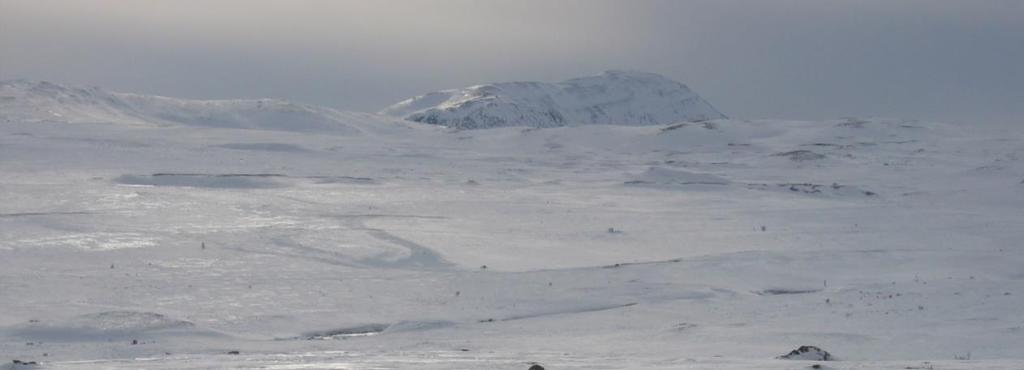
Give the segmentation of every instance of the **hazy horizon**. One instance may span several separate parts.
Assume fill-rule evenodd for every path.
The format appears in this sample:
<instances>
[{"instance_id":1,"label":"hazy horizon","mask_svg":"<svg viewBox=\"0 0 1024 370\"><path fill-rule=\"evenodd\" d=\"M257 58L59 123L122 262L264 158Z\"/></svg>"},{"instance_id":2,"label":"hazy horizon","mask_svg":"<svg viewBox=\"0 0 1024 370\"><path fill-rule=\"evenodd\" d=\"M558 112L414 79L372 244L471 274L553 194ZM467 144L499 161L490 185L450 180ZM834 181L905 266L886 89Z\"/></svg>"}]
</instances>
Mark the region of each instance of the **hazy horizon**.
<instances>
[{"instance_id":1,"label":"hazy horizon","mask_svg":"<svg viewBox=\"0 0 1024 370\"><path fill-rule=\"evenodd\" d=\"M1024 115L1024 33L1024 1L961 2L957 1L842 1L836 2L792 1L753 2L729 1L518 1L514 2L436 1L384 2L354 1L253 2L233 0L186 2L92 0L71 2L0 0L0 79L27 79L100 86L111 90L201 99L274 97L350 110L373 112L403 99L431 91L489 82L526 80L554 82L613 69L649 71L686 83L724 113L735 118L823 119L850 116L878 116L942 121L1018 123Z\"/></svg>"}]
</instances>

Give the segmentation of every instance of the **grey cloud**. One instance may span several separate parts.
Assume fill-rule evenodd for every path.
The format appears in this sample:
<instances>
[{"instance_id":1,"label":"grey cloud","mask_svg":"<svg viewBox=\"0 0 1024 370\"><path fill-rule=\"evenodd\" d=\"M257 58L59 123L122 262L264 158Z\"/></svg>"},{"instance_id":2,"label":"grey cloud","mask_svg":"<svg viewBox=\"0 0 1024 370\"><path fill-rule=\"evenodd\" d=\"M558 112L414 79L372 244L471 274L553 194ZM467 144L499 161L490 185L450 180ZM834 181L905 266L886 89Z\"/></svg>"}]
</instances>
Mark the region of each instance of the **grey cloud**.
<instances>
[{"instance_id":1,"label":"grey cloud","mask_svg":"<svg viewBox=\"0 0 1024 370\"><path fill-rule=\"evenodd\" d=\"M0 0L0 78L41 79L102 86L116 90L199 98L278 97L354 110L373 111L403 98L428 91L491 81L524 80L558 80L614 68L655 71L687 83L726 113L733 117L814 119L858 115L875 115L934 120L1020 122L1024 111L1024 11L1024 2L1014 1L684 1L462 1L264 1Z\"/></svg>"}]
</instances>

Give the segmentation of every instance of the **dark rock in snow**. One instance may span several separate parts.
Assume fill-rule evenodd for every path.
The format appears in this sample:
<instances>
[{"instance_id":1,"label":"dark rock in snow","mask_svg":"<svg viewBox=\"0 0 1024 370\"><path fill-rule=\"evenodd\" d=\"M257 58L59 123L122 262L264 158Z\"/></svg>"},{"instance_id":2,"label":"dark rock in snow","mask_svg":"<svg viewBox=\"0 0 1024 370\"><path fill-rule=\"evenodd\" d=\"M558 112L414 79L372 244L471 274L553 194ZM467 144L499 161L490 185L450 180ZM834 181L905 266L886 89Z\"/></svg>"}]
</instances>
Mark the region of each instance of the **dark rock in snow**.
<instances>
[{"instance_id":1,"label":"dark rock in snow","mask_svg":"<svg viewBox=\"0 0 1024 370\"><path fill-rule=\"evenodd\" d=\"M35 361L25 361L14 359L16 360L12 360L12 364L8 366L0 366L0 369L35 369L40 368L38 363Z\"/></svg>"},{"instance_id":2,"label":"dark rock in snow","mask_svg":"<svg viewBox=\"0 0 1024 370\"><path fill-rule=\"evenodd\" d=\"M825 361L829 361L833 360L832 354L816 346L812 346L804 345L784 355L778 357L779 359L800 360Z\"/></svg>"},{"instance_id":3,"label":"dark rock in snow","mask_svg":"<svg viewBox=\"0 0 1024 370\"><path fill-rule=\"evenodd\" d=\"M793 151L785 152L773 154L773 156L785 157L791 160L796 161L807 161L818 160L826 158L826 156L822 154L817 153L807 150L797 150Z\"/></svg>"}]
</instances>

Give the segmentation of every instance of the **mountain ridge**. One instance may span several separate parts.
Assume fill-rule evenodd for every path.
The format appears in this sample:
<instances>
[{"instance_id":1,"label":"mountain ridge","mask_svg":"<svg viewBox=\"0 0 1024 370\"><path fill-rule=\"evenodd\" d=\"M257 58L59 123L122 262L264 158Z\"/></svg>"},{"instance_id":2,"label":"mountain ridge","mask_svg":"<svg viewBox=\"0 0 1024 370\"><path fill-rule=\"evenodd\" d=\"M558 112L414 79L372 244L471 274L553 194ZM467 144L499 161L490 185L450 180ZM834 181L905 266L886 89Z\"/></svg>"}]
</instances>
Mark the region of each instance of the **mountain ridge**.
<instances>
[{"instance_id":1,"label":"mountain ridge","mask_svg":"<svg viewBox=\"0 0 1024 370\"><path fill-rule=\"evenodd\" d=\"M47 81L8 80L0 82L0 122L110 123L141 127L154 126L185 126L293 131L319 131L346 134L354 134L364 131L352 123L390 120L373 114L341 111L330 108L275 99L241 99L207 100L185 99L154 95L114 92L97 87L85 87L59 84Z\"/></svg>"},{"instance_id":2,"label":"mountain ridge","mask_svg":"<svg viewBox=\"0 0 1024 370\"><path fill-rule=\"evenodd\" d=\"M598 75L574 78L555 83L535 82L498 82L432 92L405 100L383 109L381 114L417 122L467 129L514 126L553 127L591 124L652 125L728 118L686 85L654 73L646 72L611 70Z\"/></svg>"},{"instance_id":3,"label":"mountain ridge","mask_svg":"<svg viewBox=\"0 0 1024 370\"><path fill-rule=\"evenodd\" d=\"M276 99L241 99L201 100L108 91L102 88L65 85L46 81L12 80L0 81L0 122L114 123L135 126L185 126L293 131L318 131L347 134L365 131L360 123L409 122L460 129L474 129L519 126L540 128L597 124L640 126L727 118L685 85L654 73L629 71L607 71L599 75L575 78L556 83L534 82L504 82L475 85L466 88L437 91L411 98L391 106L376 114L342 111L331 108Z\"/></svg>"}]
</instances>

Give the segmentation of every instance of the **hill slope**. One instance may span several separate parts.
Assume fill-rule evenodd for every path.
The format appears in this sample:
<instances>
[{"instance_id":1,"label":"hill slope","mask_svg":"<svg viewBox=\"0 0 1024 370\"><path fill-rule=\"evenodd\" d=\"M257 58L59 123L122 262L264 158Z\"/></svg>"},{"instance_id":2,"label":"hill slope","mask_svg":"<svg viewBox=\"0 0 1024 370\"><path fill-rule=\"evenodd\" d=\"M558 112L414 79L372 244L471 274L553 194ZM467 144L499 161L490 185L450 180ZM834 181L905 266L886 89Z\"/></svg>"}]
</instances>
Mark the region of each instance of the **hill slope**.
<instances>
[{"instance_id":1,"label":"hill slope","mask_svg":"<svg viewBox=\"0 0 1024 370\"><path fill-rule=\"evenodd\" d=\"M381 114L404 118L412 121L468 129L513 126L552 127L591 124L648 125L726 118L722 114L685 85L653 73L617 71L609 71L600 75L571 79L556 84L537 82L510 82L479 85L465 88L433 92L403 101L383 110Z\"/></svg>"},{"instance_id":2,"label":"hill slope","mask_svg":"<svg viewBox=\"0 0 1024 370\"><path fill-rule=\"evenodd\" d=\"M110 123L138 126L196 126L201 127L254 129L351 134L358 133L363 130L355 125L361 122L372 124L392 120L371 114L340 111L328 108L272 99L192 100L149 95L111 92L97 87L78 87L46 82L16 80L12 81L0 81L0 122Z\"/></svg>"}]
</instances>

